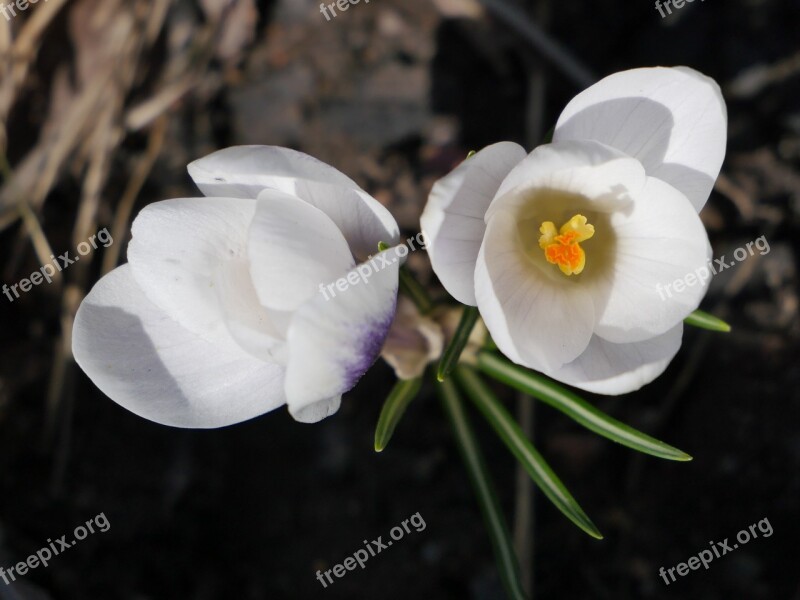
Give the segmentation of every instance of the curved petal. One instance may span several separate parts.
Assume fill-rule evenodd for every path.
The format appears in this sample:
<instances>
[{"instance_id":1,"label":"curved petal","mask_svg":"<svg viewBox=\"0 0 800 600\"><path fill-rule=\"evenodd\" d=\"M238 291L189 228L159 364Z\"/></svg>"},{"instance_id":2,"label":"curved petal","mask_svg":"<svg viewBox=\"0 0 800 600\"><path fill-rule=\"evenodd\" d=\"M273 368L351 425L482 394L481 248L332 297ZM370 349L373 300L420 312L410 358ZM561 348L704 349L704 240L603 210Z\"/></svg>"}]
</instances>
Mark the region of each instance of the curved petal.
<instances>
[{"instance_id":1,"label":"curved petal","mask_svg":"<svg viewBox=\"0 0 800 600\"><path fill-rule=\"evenodd\" d=\"M260 303L268 308L285 311L293 310L318 293L321 286L342 276L355 265L347 243L338 228L323 212L311 205L296 198L274 190L265 190L259 195L255 215L250 226L248 248L252 278Z\"/></svg>"},{"instance_id":2,"label":"curved petal","mask_svg":"<svg viewBox=\"0 0 800 600\"><path fill-rule=\"evenodd\" d=\"M200 335L212 335L225 330L224 318L214 282L220 275L220 270L247 258L247 232L255 212L255 200L228 198L193 198L162 201L146 206L132 223L133 237L128 247L128 259L134 277L148 299L189 330Z\"/></svg>"},{"instance_id":3,"label":"curved petal","mask_svg":"<svg viewBox=\"0 0 800 600\"><path fill-rule=\"evenodd\" d=\"M615 344L594 336L583 354L574 361L547 375L561 382L583 390L599 394L618 395L634 391L649 383L663 373L680 348L683 330L683 322L663 334L638 343Z\"/></svg>"},{"instance_id":4,"label":"curved petal","mask_svg":"<svg viewBox=\"0 0 800 600\"><path fill-rule=\"evenodd\" d=\"M502 142L487 147L463 162L449 174L435 183L421 218L421 227L426 239L427 249L433 269L447 291L461 303L475 306L474 278L475 264L485 230L484 216L489 205L503 179L525 156L524 148L514 143Z\"/></svg>"},{"instance_id":5,"label":"curved petal","mask_svg":"<svg viewBox=\"0 0 800 600\"><path fill-rule=\"evenodd\" d=\"M354 256L360 260L364 260L377 251L380 242L393 246L399 242L399 228L393 216L382 204L365 192L344 187L314 182L299 182L295 187L296 195L324 212L338 227L347 241Z\"/></svg>"},{"instance_id":6,"label":"curved petal","mask_svg":"<svg viewBox=\"0 0 800 600\"><path fill-rule=\"evenodd\" d=\"M317 401L310 404L295 408L289 407L290 413L295 420L299 422L311 424L316 423L338 412L341 405L341 394L333 397Z\"/></svg>"},{"instance_id":7,"label":"curved petal","mask_svg":"<svg viewBox=\"0 0 800 600\"><path fill-rule=\"evenodd\" d=\"M294 181L300 180L324 183L359 189L358 185L351 179L333 167L304 153L283 147L250 145L226 148L190 163L187 168L194 182L205 195L255 199L264 188L282 189L275 182L288 186Z\"/></svg>"},{"instance_id":8,"label":"curved petal","mask_svg":"<svg viewBox=\"0 0 800 600\"><path fill-rule=\"evenodd\" d=\"M526 257L517 233L516 221L512 214L504 211L497 213L488 223L486 235L478 257L475 279L478 306L488 329L499 349L514 362L538 370L552 370L577 358L586 348L590 341L595 320L592 297L583 287L571 281L557 281L542 274Z\"/></svg>"},{"instance_id":9,"label":"curved petal","mask_svg":"<svg viewBox=\"0 0 800 600\"><path fill-rule=\"evenodd\" d=\"M265 361L285 365L286 343L286 331L289 314L279 311L271 310L261 305L252 282L249 261L239 260L220 268L214 278L214 287L221 306L224 321L231 336L241 347L255 357Z\"/></svg>"},{"instance_id":10,"label":"curved petal","mask_svg":"<svg viewBox=\"0 0 800 600\"><path fill-rule=\"evenodd\" d=\"M311 422L328 416L333 409L330 400L351 389L379 356L394 316L397 301L399 257L394 248L380 253L368 263L363 263L351 271L346 278L348 286L335 289L334 295L320 294L299 308L293 317L288 330L289 349L286 385L286 394L290 412L296 419Z\"/></svg>"},{"instance_id":11,"label":"curved petal","mask_svg":"<svg viewBox=\"0 0 800 600\"><path fill-rule=\"evenodd\" d=\"M275 189L299 198L319 208L337 225L348 242L354 255L363 259L376 251L380 241L392 245L399 241L399 229L395 220L387 209L364 191L351 179L334 168L306 154L285 148L266 146L239 146L218 151L189 165L188 170L193 179L204 194L245 198L256 198L265 188Z\"/></svg>"},{"instance_id":12,"label":"curved petal","mask_svg":"<svg viewBox=\"0 0 800 600\"><path fill-rule=\"evenodd\" d=\"M553 137L553 141L574 140L595 140L616 148L641 161L649 175L666 181L686 195L699 212L709 196L724 159L727 140L727 109L719 87L714 80L688 67L667 68L657 67L628 70L610 75L576 96L566 107L559 118Z\"/></svg>"},{"instance_id":13,"label":"curved petal","mask_svg":"<svg viewBox=\"0 0 800 600\"><path fill-rule=\"evenodd\" d=\"M534 188L555 190L563 194L576 194L590 199L595 210L610 211L626 207L645 184L646 174L640 162L615 149L598 142L584 140L580 141L566 141L539 146L514 168L503 181L486 213L487 222L498 210L517 210L529 201L529 191Z\"/></svg>"},{"instance_id":14,"label":"curved petal","mask_svg":"<svg viewBox=\"0 0 800 600\"><path fill-rule=\"evenodd\" d=\"M616 246L613 260L603 276L592 282L597 318L595 333L607 340L615 343L638 342L667 332L698 307L707 290L711 275L708 264L711 258L711 249L705 228L690 202L676 189L656 178L648 178L646 185L628 213L618 212L611 215L611 226L615 232Z\"/></svg>"},{"instance_id":15,"label":"curved petal","mask_svg":"<svg viewBox=\"0 0 800 600\"><path fill-rule=\"evenodd\" d=\"M73 352L77 362L99 389L123 407L140 416L165 425L188 428L216 428L247 420L276 408L285 403L283 386L284 370L279 366L258 360L245 352L225 334L208 341L188 331L148 300L136 282L128 265L123 265L102 278L84 299L75 318L72 341Z\"/></svg>"}]
</instances>

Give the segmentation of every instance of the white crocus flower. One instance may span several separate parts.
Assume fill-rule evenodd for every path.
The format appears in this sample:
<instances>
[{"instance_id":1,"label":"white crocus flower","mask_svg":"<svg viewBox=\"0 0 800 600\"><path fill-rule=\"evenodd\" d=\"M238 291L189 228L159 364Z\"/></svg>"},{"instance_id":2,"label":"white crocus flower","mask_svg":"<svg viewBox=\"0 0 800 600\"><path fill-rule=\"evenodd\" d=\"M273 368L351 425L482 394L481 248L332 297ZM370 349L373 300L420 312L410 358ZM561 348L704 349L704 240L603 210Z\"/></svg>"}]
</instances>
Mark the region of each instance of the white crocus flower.
<instances>
[{"instance_id":1,"label":"white crocus flower","mask_svg":"<svg viewBox=\"0 0 800 600\"><path fill-rule=\"evenodd\" d=\"M99 388L120 405L141 416L166 425L191 428L220 427L249 419L286 404L296 420L314 423L337 411L343 393L351 389L379 354L395 312L399 263L391 249L372 259L376 265L367 283L349 284L345 291L320 292L320 286L354 273L358 262L377 252L379 242L396 244L399 234L396 222L384 207L336 169L299 152L275 147L237 147L218 152L189 165L189 172L206 197L169 200L146 206L133 223L127 263L102 278L82 302L74 323L73 350L77 362Z\"/></svg>"},{"instance_id":2,"label":"white crocus flower","mask_svg":"<svg viewBox=\"0 0 800 600\"><path fill-rule=\"evenodd\" d=\"M659 294L659 290L695 271L702 273L712 253L699 213L710 193L725 155L727 120L725 103L716 82L690 68L641 68L611 75L573 98L560 116L551 142L528 154L514 143L499 143L480 151L435 185L421 220L432 265L446 289L460 302L478 307L498 348L513 361L585 390L616 395L637 389L662 373L681 345L683 319L696 309L706 290L708 278L677 293Z\"/></svg>"}]
</instances>

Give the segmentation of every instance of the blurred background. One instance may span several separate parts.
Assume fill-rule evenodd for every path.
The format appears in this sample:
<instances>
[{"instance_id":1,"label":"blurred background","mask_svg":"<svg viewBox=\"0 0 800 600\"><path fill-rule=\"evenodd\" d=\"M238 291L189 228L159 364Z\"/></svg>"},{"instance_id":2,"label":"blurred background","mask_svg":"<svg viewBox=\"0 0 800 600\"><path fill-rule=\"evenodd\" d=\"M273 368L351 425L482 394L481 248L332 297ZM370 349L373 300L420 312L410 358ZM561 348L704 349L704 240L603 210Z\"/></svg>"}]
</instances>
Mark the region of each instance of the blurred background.
<instances>
[{"instance_id":1,"label":"blurred background","mask_svg":"<svg viewBox=\"0 0 800 600\"><path fill-rule=\"evenodd\" d=\"M520 546L524 574L536 598L800 599L800 388L798 298L800 203L800 1L744 0L692 2L663 19L650 0L622 5L546 0L365 0L328 19L314 0L48 0L12 12L0 4L0 219L0 282L11 286L106 227L115 240L13 301L0 295L0 566L7 568L102 512L112 525L8 586L0 580L0 599L64 599L503 598L487 534L438 400L428 386L411 407L384 454L372 451L374 427L394 374L380 362L346 398L339 414L316 426L299 425L283 410L222 431L177 431L137 418L102 395L73 363L69 351L72 318L81 299L101 274L124 262L131 219L149 202L196 194L185 164L218 148L238 144L284 145L307 152L347 173L391 210L406 233L414 234L431 184L474 150L501 139L537 146L572 96L609 72L640 66L687 64L715 78L723 87L730 115L728 155L716 188L702 215L718 258L763 235L771 248L716 276L702 308L728 320L735 330L726 335L687 330L682 350L665 375L638 393L616 398L586 397L605 411L694 455L693 463L671 463L635 454L584 431L559 413L504 392L539 448L607 538L598 542L580 532L519 477L513 460L477 413L469 411ZM324 590L315 577L418 511L426 525ZM757 539L667 587L657 573L669 568L766 517L775 534ZM423 254L408 261L421 280L437 285Z\"/></svg>"}]
</instances>

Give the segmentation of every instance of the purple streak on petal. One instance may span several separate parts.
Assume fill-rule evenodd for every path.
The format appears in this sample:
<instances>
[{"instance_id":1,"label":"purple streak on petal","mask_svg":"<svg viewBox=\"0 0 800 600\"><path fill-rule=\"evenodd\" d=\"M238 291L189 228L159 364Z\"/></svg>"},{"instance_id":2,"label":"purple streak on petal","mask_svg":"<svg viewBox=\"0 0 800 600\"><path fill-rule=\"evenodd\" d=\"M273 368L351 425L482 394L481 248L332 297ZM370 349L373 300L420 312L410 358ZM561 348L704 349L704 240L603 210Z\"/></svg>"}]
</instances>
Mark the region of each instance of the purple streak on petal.
<instances>
[{"instance_id":1,"label":"purple streak on petal","mask_svg":"<svg viewBox=\"0 0 800 600\"><path fill-rule=\"evenodd\" d=\"M359 328L358 338L361 346L355 350L356 358L355 362L344 364L345 378L348 390L352 389L366 372L377 360L387 337L396 312L397 304L397 296L395 295L390 310L379 318L362 324Z\"/></svg>"}]
</instances>

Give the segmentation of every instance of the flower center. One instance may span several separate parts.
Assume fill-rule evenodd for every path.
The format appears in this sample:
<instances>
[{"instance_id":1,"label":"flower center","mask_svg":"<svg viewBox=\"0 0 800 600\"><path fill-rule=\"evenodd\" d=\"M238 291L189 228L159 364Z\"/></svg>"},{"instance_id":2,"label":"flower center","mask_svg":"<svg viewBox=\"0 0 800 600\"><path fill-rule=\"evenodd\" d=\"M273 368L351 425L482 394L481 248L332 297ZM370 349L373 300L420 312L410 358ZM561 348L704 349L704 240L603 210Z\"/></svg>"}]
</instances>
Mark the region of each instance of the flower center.
<instances>
[{"instance_id":1,"label":"flower center","mask_svg":"<svg viewBox=\"0 0 800 600\"><path fill-rule=\"evenodd\" d=\"M543 222L540 228L541 235L539 239L539 246L544 252L545 257L549 263L558 265L562 273L568 276L580 274L584 269L586 260L585 253L580 243L593 237L595 232L594 226L588 223L586 217L579 214L574 216L557 230L554 223L550 221Z\"/></svg>"}]
</instances>

